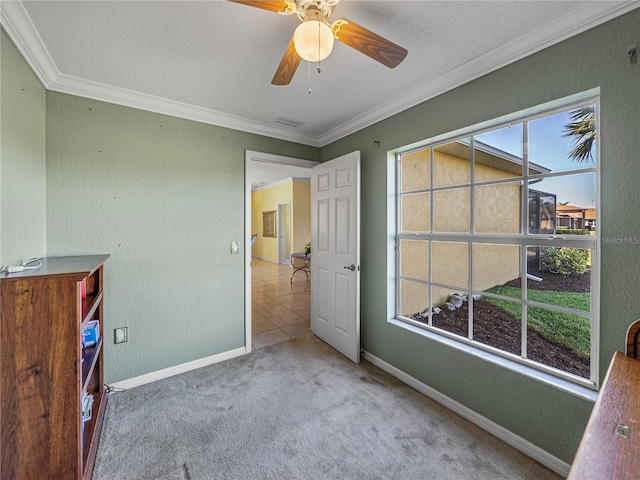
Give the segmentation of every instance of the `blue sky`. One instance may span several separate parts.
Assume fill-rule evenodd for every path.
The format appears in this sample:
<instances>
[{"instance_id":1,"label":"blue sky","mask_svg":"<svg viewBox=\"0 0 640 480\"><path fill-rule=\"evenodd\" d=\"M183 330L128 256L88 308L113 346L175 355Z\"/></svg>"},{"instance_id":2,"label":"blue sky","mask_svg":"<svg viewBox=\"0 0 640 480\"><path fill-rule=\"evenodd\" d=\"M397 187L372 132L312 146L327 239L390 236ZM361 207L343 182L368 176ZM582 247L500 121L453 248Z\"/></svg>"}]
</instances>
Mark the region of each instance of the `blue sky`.
<instances>
[{"instance_id":1,"label":"blue sky","mask_svg":"<svg viewBox=\"0 0 640 480\"><path fill-rule=\"evenodd\" d=\"M568 154L575 146L571 139L563 136L566 126L570 121L570 110L532 121L528 123L529 133L529 161L547 168L554 172L561 172L590 167L594 165L591 161L580 164L569 158ZM558 203L570 202L570 204L585 208L590 207L595 207L595 173L585 174L546 179L536 184L535 189L557 194ZM523 124L519 123L501 129L476 136L476 140L488 144L519 157L523 157Z\"/></svg>"}]
</instances>

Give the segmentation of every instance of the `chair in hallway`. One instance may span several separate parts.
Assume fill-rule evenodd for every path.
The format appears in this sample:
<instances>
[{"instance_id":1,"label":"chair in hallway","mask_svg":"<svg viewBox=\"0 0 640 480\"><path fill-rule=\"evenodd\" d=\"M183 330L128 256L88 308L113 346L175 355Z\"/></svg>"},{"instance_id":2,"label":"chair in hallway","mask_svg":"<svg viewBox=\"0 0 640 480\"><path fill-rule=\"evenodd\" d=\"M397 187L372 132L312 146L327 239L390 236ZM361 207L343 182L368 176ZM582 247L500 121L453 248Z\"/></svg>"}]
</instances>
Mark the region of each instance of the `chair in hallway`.
<instances>
[{"instance_id":1,"label":"chair in hallway","mask_svg":"<svg viewBox=\"0 0 640 480\"><path fill-rule=\"evenodd\" d=\"M309 280L309 275L311 256L303 253L292 253L290 256L290 260L291 266L294 270L290 278L290 283L293 283L293 278L295 274L299 271L303 271L306 276L308 282ZM296 260L300 261L300 263L296 263ZM304 262L304 264L300 265L301 262Z\"/></svg>"}]
</instances>

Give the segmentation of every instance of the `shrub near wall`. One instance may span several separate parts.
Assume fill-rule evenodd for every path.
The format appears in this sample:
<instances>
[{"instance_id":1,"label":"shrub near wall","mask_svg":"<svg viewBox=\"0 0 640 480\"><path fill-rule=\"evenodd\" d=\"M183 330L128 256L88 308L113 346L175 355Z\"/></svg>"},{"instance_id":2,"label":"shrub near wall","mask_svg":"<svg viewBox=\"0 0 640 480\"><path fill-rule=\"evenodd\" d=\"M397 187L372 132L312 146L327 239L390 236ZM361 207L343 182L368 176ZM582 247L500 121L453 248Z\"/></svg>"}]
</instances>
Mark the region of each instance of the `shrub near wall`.
<instances>
[{"instance_id":1,"label":"shrub near wall","mask_svg":"<svg viewBox=\"0 0 640 480\"><path fill-rule=\"evenodd\" d=\"M563 235L590 235L592 231L585 229L573 229L566 227L558 227L556 230L556 234Z\"/></svg>"},{"instance_id":2,"label":"shrub near wall","mask_svg":"<svg viewBox=\"0 0 640 480\"><path fill-rule=\"evenodd\" d=\"M553 273L564 275L580 275L586 272L590 254L589 249L583 248L577 248L566 247L562 248L548 248L545 253L545 257L542 263Z\"/></svg>"}]
</instances>

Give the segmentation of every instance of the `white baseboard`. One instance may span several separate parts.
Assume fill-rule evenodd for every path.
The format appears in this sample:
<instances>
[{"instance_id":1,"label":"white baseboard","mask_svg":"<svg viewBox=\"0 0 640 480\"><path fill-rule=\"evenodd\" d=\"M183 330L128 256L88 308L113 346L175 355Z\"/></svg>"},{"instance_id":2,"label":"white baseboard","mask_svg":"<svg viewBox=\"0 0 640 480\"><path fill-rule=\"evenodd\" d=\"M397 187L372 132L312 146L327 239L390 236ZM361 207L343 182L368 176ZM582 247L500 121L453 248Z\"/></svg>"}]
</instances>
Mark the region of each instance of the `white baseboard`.
<instances>
[{"instance_id":1,"label":"white baseboard","mask_svg":"<svg viewBox=\"0 0 640 480\"><path fill-rule=\"evenodd\" d=\"M193 370L199 368L243 355L251 352L244 347L239 348L196 360L142 375L111 384L112 387L117 390L126 390L149 383Z\"/></svg>"},{"instance_id":2,"label":"white baseboard","mask_svg":"<svg viewBox=\"0 0 640 480\"><path fill-rule=\"evenodd\" d=\"M258 259L269 263L275 264L279 264L279 262L269 258L265 258L260 256L254 255L252 255L252 258Z\"/></svg>"},{"instance_id":3,"label":"white baseboard","mask_svg":"<svg viewBox=\"0 0 640 480\"><path fill-rule=\"evenodd\" d=\"M395 377L406 384L456 413L516 449L562 476L566 478L570 469L570 465L537 446L452 399L423 383L399 369L391 365L370 353L363 351L361 356L366 360Z\"/></svg>"}]
</instances>

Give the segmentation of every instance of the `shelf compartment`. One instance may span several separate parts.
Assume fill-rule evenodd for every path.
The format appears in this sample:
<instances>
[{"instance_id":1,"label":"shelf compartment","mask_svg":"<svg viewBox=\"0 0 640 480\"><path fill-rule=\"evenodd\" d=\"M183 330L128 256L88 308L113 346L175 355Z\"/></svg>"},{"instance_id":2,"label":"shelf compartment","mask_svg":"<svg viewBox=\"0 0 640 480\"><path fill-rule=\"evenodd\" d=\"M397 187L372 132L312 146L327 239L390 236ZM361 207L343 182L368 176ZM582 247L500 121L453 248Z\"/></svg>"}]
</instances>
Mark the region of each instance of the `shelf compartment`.
<instances>
[{"instance_id":1,"label":"shelf compartment","mask_svg":"<svg viewBox=\"0 0 640 480\"><path fill-rule=\"evenodd\" d=\"M82 310L81 329L83 329L89 321L90 321L100 305L103 297L103 293L98 291L97 295L88 296L82 299Z\"/></svg>"},{"instance_id":2,"label":"shelf compartment","mask_svg":"<svg viewBox=\"0 0 640 480\"><path fill-rule=\"evenodd\" d=\"M100 391L93 392L94 399L92 409L92 418L84 422L84 429L82 432L82 452L83 478L91 479L90 473L93 469L93 464L97 450L99 435L103 421L107 399L105 393ZM92 465L87 465L90 460Z\"/></svg>"},{"instance_id":3,"label":"shelf compartment","mask_svg":"<svg viewBox=\"0 0 640 480\"><path fill-rule=\"evenodd\" d=\"M97 344L91 347L88 347L82 350L82 391L87 391L88 382L95 370L97 360L98 360L101 349L102 349L103 340L101 337Z\"/></svg>"}]
</instances>

